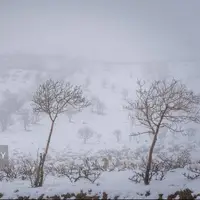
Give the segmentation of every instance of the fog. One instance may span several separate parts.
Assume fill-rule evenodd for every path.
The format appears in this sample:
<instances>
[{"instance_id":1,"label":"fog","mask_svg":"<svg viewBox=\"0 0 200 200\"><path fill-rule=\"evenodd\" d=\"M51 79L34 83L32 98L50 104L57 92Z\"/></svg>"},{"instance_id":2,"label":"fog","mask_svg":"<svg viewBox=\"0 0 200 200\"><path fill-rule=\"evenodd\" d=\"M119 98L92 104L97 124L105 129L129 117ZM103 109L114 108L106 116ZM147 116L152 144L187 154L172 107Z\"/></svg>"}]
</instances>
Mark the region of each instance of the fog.
<instances>
[{"instance_id":1,"label":"fog","mask_svg":"<svg viewBox=\"0 0 200 200\"><path fill-rule=\"evenodd\" d=\"M179 198L196 199L199 193L200 162L199 158L200 146L200 95L198 86L200 82L200 43L199 39L200 33L199 23L200 19L200 0L28 0L0 0L0 199L61 199L65 198L84 199L142 199L164 199Z\"/></svg>"},{"instance_id":2,"label":"fog","mask_svg":"<svg viewBox=\"0 0 200 200\"><path fill-rule=\"evenodd\" d=\"M200 32L199 27L200 11L199 13L200 2L197 0L175 0L162 1L156 0L147 1L141 0L112 1L104 0L83 0L61 0L57 1L47 0L40 1L38 0L32 1L18 0L20 1L0 0L0 23L1 27L0 36L0 54L14 53L55 54L60 54L72 57L101 61L127 62L151 60L179 60L198 59L199 49L200 45L199 38Z\"/></svg>"}]
</instances>

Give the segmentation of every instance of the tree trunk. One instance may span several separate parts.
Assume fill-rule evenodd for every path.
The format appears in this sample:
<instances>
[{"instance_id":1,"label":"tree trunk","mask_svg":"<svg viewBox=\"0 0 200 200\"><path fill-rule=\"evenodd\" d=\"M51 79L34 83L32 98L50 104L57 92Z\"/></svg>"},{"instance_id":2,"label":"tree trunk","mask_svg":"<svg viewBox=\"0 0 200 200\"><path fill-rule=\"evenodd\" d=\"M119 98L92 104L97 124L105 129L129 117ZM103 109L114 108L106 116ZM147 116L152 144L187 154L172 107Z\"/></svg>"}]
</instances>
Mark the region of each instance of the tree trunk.
<instances>
[{"instance_id":1,"label":"tree trunk","mask_svg":"<svg viewBox=\"0 0 200 200\"><path fill-rule=\"evenodd\" d=\"M49 147L51 139L52 134L53 132L55 120L53 120L51 124L51 126L47 142L44 154L40 157L40 162L39 164L36 178L35 187L42 187L44 179L44 166L45 162Z\"/></svg>"},{"instance_id":2,"label":"tree trunk","mask_svg":"<svg viewBox=\"0 0 200 200\"><path fill-rule=\"evenodd\" d=\"M46 159L46 155L47 155L50 143L52 134L53 132L55 121L56 120L52 121L51 127L49 135L47 142L47 143L44 155L45 155L45 157ZM44 160L45 160L45 159L44 159Z\"/></svg>"},{"instance_id":3,"label":"tree trunk","mask_svg":"<svg viewBox=\"0 0 200 200\"><path fill-rule=\"evenodd\" d=\"M149 181L150 169L151 171L152 157L153 152L157 139L157 134L155 134L153 140L149 153L149 157L148 158L146 170L145 174L144 183L145 185L149 185L150 179Z\"/></svg>"}]
</instances>

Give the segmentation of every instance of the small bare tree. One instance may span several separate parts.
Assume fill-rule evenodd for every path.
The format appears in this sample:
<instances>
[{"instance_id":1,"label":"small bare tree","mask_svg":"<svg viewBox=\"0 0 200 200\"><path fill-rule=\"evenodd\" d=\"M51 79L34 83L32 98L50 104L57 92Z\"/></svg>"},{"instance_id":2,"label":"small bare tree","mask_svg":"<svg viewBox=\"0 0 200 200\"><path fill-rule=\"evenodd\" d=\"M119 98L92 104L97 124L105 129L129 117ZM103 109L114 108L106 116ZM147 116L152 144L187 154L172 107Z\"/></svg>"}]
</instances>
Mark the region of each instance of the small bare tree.
<instances>
[{"instance_id":1,"label":"small bare tree","mask_svg":"<svg viewBox=\"0 0 200 200\"><path fill-rule=\"evenodd\" d=\"M134 135L146 134L150 134L153 138L151 146L149 152L148 159L146 167L146 171L144 179L144 182L147 186L150 182L150 172L152 164L152 156L157 139L158 135L166 128L171 132L177 133L183 131L181 125L192 122L196 123L200 123L200 114L199 110L200 100L200 95L196 95L183 84L179 81L173 79L169 81L165 80L161 81L154 81L149 85L145 84L145 82L138 81L138 88L136 91L136 95L137 99L135 101L127 100L127 109L135 112L135 119L145 130Z\"/></svg>"},{"instance_id":2,"label":"small bare tree","mask_svg":"<svg viewBox=\"0 0 200 200\"><path fill-rule=\"evenodd\" d=\"M31 111L30 122L30 123L35 125L35 124L39 123L40 119L40 113L36 113L34 112L32 113Z\"/></svg>"},{"instance_id":3,"label":"small bare tree","mask_svg":"<svg viewBox=\"0 0 200 200\"><path fill-rule=\"evenodd\" d=\"M6 131L9 125L12 125L12 113L6 109L2 108L0 108L0 125L2 132Z\"/></svg>"},{"instance_id":4,"label":"small bare tree","mask_svg":"<svg viewBox=\"0 0 200 200\"><path fill-rule=\"evenodd\" d=\"M51 125L49 134L46 146L45 151L41 156L40 164L39 164L36 181L35 182L35 187L39 187L43 185L43 170L45 161L48 151L55 123L56 120L59 115L67 111L67 108L70 106L74 107L74 108L79 110L86 107L90 105L90 104L83 95L83 92L79 86L74 86L69 83L70 82L65 83L64 81L55 81L51 79L49 79L38 87L33 97L33 110L37 113L46 113L51 121Z\"/></svg>"},{"instance_id":5,"label":"small bare tree","mask_svg":"<svg viewBox=\"0 0 200 200\"><path fill-rule=\"evenodd\" d=\"M66 117L67 116L70 123L73 123L73 116L79 112L71 106L70 106L65 113Z\"/></svg>"},{"instance_id":6,"label":"small bare tree","mask_svg":"<svg viewBox=\"0 0 200 200\"><path fill-rule=\"evenodd\" d=\"M104 115L105 113L106 107L104 103L97 97L93 97L91 103L92 101L92 107L91 108L92 112L93 112L99 115Z\"/></svg>"},{"instance_id":7,"label":"small bare tree","mask_svg":"<svg viewBox=\"0 0 200 200\"><path fill-rule=\"evenodd\" d=\"M83 139L84 143L85 145L86 143L89 139L93 137L94 133L94 132L91 128L87 127L82 127L84 128L79 129L78 134L81 139Z\"/></svg>"},{"instance_id":8,"label":"small bare tree","mask_svg":"<svg viewBox=\"0 0 200 200\"><path fill-rule=\"evenodd\" d=\"M121 138L121 131L119 130L115 130L113 133L113 134L116 138L117 142L120 142Z\"/></svg>"}]
</instances>

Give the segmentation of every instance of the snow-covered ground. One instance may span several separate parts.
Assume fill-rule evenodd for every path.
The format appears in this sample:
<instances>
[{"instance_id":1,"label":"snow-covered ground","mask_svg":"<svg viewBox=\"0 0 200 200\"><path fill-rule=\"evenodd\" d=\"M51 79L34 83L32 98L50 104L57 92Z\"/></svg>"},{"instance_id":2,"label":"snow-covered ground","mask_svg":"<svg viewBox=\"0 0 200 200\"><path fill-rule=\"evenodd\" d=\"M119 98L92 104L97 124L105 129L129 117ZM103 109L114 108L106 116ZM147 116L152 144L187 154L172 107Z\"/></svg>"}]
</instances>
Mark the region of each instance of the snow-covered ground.
<instances>
[{"instance_id":1,"label":"snow-covered ground","mask_svg":"<svg viewBox=\"0 0 200 200\"><path fill-rule=\"evenodd\" d=\"M91 151L93 155L101 150L110 149L114 149L118 150L128 148L133 151L142 146L149 147L151 138L148 135L134 138L130 142L129 133L137 131L137 127L131 126L127 111L122 108L126 103L122 94L124 89L128 90L128 96L134 99L135 88L137 79L143 76L142 72L138 66L109 68L106 69L96 66L96 68L91 68L76 73L65 80L71 80L71 83L84 85L88 77L90 84L85 90L85 94L88 98L97 97L102 101L105 106L104 114L99 115L91 111L90 107L74 115L70 123L66 115L61 115L57 120L51 141L49 155L56 155L61 152L68 151L78 154ZM153 180L149 186L146 186L142 183L137 184L129 180L132 174L132 170L103 172L99 179L93 184L83 180L71 184L67 178L61 178L48 176L42 188L31 188L29 182L20 180L9 182L0 182L0 193L3 193L3 198L15 198L15 195L37 197L43 194L47 195L64 194L70 192L80 192L80 190L87 191L92 188L92 193L107 192L111 197L119 196L122 198L151 198L158 198L158 194L164 194L164 197L178 190L186 188L191 188L194 192L199 193L199 188L200 180L187 180L182 174L185 169L178 169L167 174L165 179L161 181L157 180ZM30 153L34 157L38 150L42 152L45 146L49 131L50 126L50 122L46 116L42 116L42 118L38 124L32 125L25 131L21 121L14 117L15 121L6 131L0 133L0 145L9 145L9 157L15 156L14 152ZM23 70L14 69L6 71L0 81L0 91L2 92L8 89L12 92L18 93L22 97L30 94L34 91L39 72L34 70ZM198 159L200 143L200 135L196 134L188 139L188 136L171 136L168 132L166 138L158 140L158 144L170 147L176 144L180 144L186 148L192 145L195 146L192 151L192 158ZM84 127L89 127L95 132L95 136L88 140L86 144L78 137L78 130ZM118 143L113 133L116 129L121 131L121 139ZM139 195L144 194L149 190L151 194L147 197ZM45 79L47 76L44 72L41 79ZM98 140L97 135L102 135ZM178 71L176 76L180 78Z\"/></svg>"},{"instance_id":2,"label":"snow-covered ground","mask_svg":"<svg viewBox=\"0 0 200 200\"><path fill-rule=\"evenodd\" d=\"M161 181L152 181L151 186L144 186L144 183L139 184L135 184L127 179L131 176L131 172L105 172L99 179L98 184L91 184L86 181L82 180L77 183L73 184L67 181L66 178L51 178L47 179L43 187L39 188L33 188L27 187L28 183L24 181L18 181L11 183L4 182L0 184L1 191L4 194L3 199L16 198L19 196L30 196L30 198L37 198L44 194L49 196L60 195L70 193L78 193L81 189L85 192L92 190L91 194L98 194L100 197L104 191L109 194L109 198L113 199L114 197L118 196L119 199L158 199L159 194L163 194L163 199L166 199L169 194L172 194L181 189L191 188L196 195L199 191L199 180L187 181L181 174L183 170L179 170L169 173L165 180ZM150 195L145 197L145 194L150 190Z\"/></svg>"}]
</instances>

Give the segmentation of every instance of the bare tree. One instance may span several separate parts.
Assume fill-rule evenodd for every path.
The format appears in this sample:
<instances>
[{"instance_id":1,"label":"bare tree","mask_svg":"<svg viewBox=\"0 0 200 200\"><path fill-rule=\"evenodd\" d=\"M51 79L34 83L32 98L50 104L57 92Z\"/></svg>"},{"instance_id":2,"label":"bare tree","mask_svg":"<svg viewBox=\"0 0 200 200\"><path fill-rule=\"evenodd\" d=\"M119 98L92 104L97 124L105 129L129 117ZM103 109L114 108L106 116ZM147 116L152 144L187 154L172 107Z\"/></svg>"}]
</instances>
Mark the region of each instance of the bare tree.
<instances>
[{"instance_id":1,"label":"bare tree","mask_svg":"<svg viewBox=\"0 0 200 200\"><path fill-rule=\"evenodd\" d=\"M102 101L97 101L96 104L96 113L99 115L104 115L105 113L106 106L105 105Z\"/></svg>"},{"instance_id":2,"label":"bare tree","mask_svg":"<svg viewBox=\"0 0 200 200\"><path fill-rule=\"evenodd\" d=\"M186 86L179 81L172 79L173 80L153 81L149 86L144 82L138 81L138 88L136 91L136 95L137 99L135 101L127 100L127 104L126 109L130 110L135 112L135 119L145 130L134 135L149 134L153 136L152 143L149 152L145 175L144 182L147 186L150 182L150 173L152 162L152 156L157 139L158 135L163 131L161 130L167 128L171 132L177 133L183 131L181 125L192 122L196 123L200 123L200 114L199 110L200 100L200 95L196 95L193 91L189 90Z\"/></svg>"},{"instance_id":3,"label":"bare tree","mask_svg":"<svg viewBox=\"0 0 200 200\"><path fill-rule=\"evenodd\" d=\"M39 123L40 119L40 113L32 112L31 113L30 119L31 117L30 122L31 124L35 124Z\"/></svg>"},{"instance_id":4,"label":"bare tree","mask_svg":"<svg viewBox=\"0 0 200 200\"><path fill-rule=\"evenodd\" d=\"M48 116L51 121L51 125L49 134L46 146L45 151L41 156L40 164L39 165L37 174L37 178L35 182L35 187L39 187L43 185L43 171L44 165L48 151L55 123L56 120L59 115L67 111L68 106L71 106L79 110L86 107L90 105L90 104L83 95L83 92L79 86L74 86L69 83L70 82L65 83L64 81L55 81L51 79L49 79L38 87L34 95L33 96L33 110L37 113L44 113L48 115Z\"/></svg>"},{"instance_id":5,"label":"bare tree","mask_svg":"<svg viewBox=\"0 0 200 200\"><path fill-rule=\"evenodd\" d=\"M22 109L17 113L19 114L22 121L23 122L24 130L27 131L27 129L29 126L31 121L30 120L30 114L28 109Z\"/></svg>"},{"instance_id":6,"label":"bare tree","mask_svg":"<svg viewBox=\"0 0 200 200\"><path fill-rule=\"evenodd\" d=\"M93 97L91 103L92 101L92 109L91 107L92 112L97 113L99 115L104 115L105 113L106 106L105 105L98 97Z\"/></svg>"},{"instance_id":7,"label":"bare tree","mask_svg":"<svg viewBox=\"0 0 200 200\"><path fill-rule=\"evenodd\" d=\"M194 137L197 131L195 128L190 128L186 129L183 133L183 136Z\"/></svg>"},{"instance_id":8,"label":"bare tree","mask_svg":"<svg viewBox=\"0 0 200 200\"><path fill-rule=\"evenodd\" d=\"M20 99L20 95L16 93L12 93L8 90L4 91L2 95L3 95L3 100L1 104L2 108L6 109L10 114L12 114L16 112L21 108L24 103L24 100L22 99Z\"/></svg>"},{"instance_id":9,"label":"bare tree","mask_svg":"<svg viewBox=\"0 0 200 200\"><path fill-rule=\"evenodd\" d=\"M2 93L2 102L0 104L0 124L2 131L4 131L9 127L7 126L12 125L12 114L15 114L20 108L23 105L24 101L20 99L18 94L12 93L8 90L7 90Z\"/></svg>"},{"instance_id":10,"label":"bare tree","mask_svg":"<svg viewBox=\"0 0 200 200\"><path fill-rule=\"evenodd\" d=\"M119 141L120 143L121 137L121 131L119 130L115 130L113 133L113 134L116 138L118 143Z\"/></svg>"},{"instance_id":11,"label":"bare tree","mask_svg":"<svg viewBox=\"0 0 200 200\"><path fill-rule=\"evenodd\" d=\"M11 117L10 113L6 110L4 109L0 109L0 124L2 132L7 130L7 128L8 128Z\"/></svg>"},{"instance_id":12,"label":"bare tree","mask_svg":"<svg viewBox=\"0 0 200 200\"><path fill-rule=\"evenodd\" d=\"M123 98L126 99L127 99L127 98L129 94L128 90L124 88L121 93L122 93Z\"/></svg>"},{"instance_id":13,"label":"bare tree","mask_svg":"<svg viewBox=\"0 0 200 200\"><path fill-rule=\"evenodd\" d=\"M83 139L84 143L85 145L87 141L88 141L92 136L93 138L94 132L91 128L87 127L82 127L84 128L79 129L78 134L81 139Z\"/></svg>"},{"instance_id":14,"label":"bare tree","mask_svg":"<svg viewBox=\"0 0 200 200\"><path fill-rule=\"evenodd\" d=\"M78 111L71 106L69 107L68 107L67 111L65 113L68 118L69 122L72 123L73 122L72 119L75 114L77 114Z\"/></svg>"}]
</instances>

